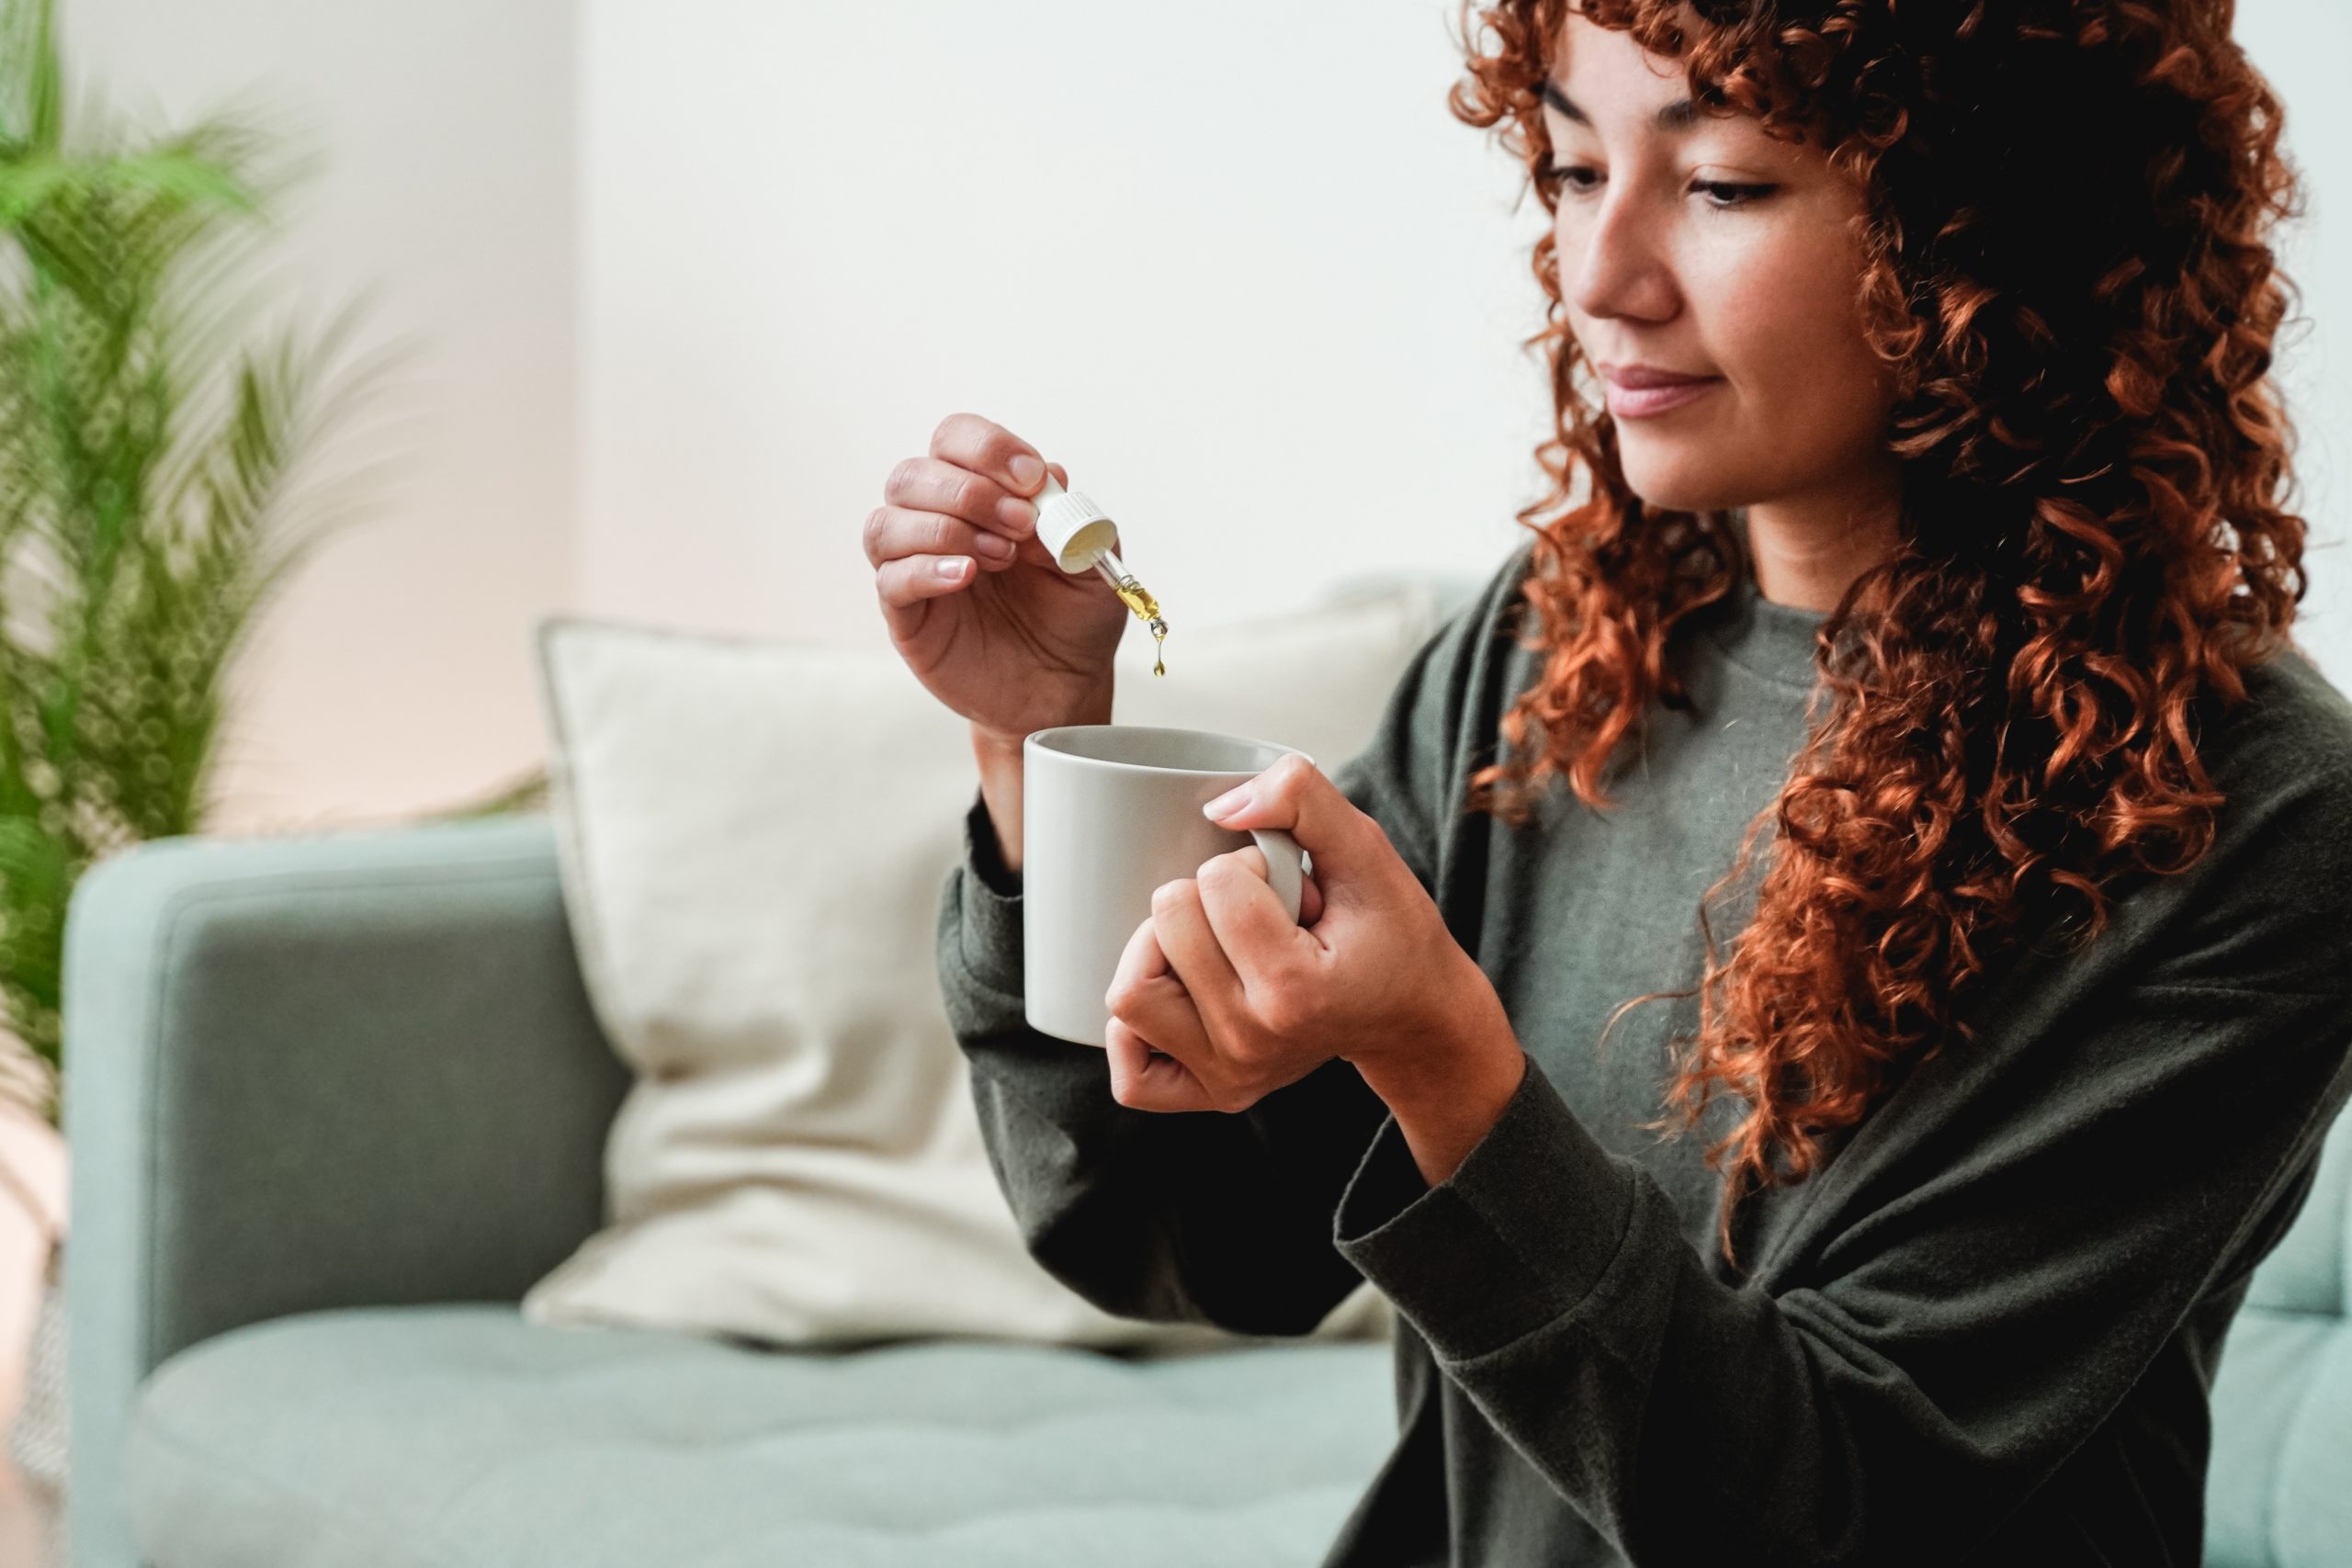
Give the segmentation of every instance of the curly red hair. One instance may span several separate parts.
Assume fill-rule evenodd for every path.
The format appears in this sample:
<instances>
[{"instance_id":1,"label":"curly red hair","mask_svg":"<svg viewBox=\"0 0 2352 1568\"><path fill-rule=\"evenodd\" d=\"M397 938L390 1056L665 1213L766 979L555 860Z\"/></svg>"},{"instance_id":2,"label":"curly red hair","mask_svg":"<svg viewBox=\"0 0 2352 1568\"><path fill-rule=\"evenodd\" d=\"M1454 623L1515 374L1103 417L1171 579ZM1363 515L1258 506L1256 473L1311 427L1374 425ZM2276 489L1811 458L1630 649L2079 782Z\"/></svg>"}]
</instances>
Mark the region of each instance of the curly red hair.
<instances>
[{"instance_id":1,"label":"curly red hair","mask_svg":"<svg viewBox=\"0 0 2352 1568\"><path fill-rule=\"evenodd\" d=\"M1865 192L1860 286L1867 343L1899 378L1885 443L1903 470L1901 544L1850 586L1816 637L1814 722L1778 797L1750 824L1733 867L1700 903L1706 966L1696 990L1702 1011L1667 1093L1693 1126L1718 1089L1747 1101L1748 1115L1706 1156L1724 1175L1721 1247L1735 1269L1732 1215L1744 1189L1802 1179L1824 1159L1822 1135L1852 1126L1905 1067L1971 1034L1968 999L2030 938L2089 941L2125 877L2180 872L2210 848L2221 796L2198 755L2199 728L2245 697L2242 671L2283 647L2303 592L2304 519L2279 505L2294 432L2266 378L2292 292L2265 239L2274 219L2301 213L2276 98L2231 38L2232 0L1510 0L1477 11L1483 50L1461 5L1468 73L1448 107L1521 157L1548 210L1557 209L1537 91L1570 10L1685 65L1690 95L1711 112L1755 116L1770 135L1818 144ZM1555 489L1517 516L1535 536L1524 593L1544 669L1502 721L1510 758L1473 773L1470 806L1518 824L1551 771L1597 809L1604 764L1653 700L1688 705L1666 653L1676 623L1733 590L1745 548L1719 514L1650 510L1625 486L1611 417L1583 400L1548 231L1532 257L1544 293L1556 428L1536 454ZM1765 827L1777 829L1749 922L1727 961L1718 953L1706 906L1748 875ZM1576 472L1592 476L1589 499L1569 504Z\"/></svg>"}]
</instances>

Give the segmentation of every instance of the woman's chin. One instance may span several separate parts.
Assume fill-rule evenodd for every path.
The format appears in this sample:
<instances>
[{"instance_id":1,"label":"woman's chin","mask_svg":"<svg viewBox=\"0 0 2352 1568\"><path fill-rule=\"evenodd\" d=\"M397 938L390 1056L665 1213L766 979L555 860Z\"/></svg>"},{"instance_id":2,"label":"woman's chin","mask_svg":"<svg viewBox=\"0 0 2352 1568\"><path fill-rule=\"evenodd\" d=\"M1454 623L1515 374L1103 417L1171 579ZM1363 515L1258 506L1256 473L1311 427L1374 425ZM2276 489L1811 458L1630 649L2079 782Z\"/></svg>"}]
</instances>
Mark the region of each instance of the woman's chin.
<instances>
[{"instance_id":1,"label":"woman's chin","mask_svg":"<svg viewBox=\"0 0 2352 1568\"><path fill-rule=\"evenodd\" d=\"M1698 513L1734 509L1745 503L1743 491L1716 482L1700 482L1668 477L1646 479L1628 462L1626 469L1628 487L1639 497L1645 511L1653 513Z\"/></svg>"}]
</instances>

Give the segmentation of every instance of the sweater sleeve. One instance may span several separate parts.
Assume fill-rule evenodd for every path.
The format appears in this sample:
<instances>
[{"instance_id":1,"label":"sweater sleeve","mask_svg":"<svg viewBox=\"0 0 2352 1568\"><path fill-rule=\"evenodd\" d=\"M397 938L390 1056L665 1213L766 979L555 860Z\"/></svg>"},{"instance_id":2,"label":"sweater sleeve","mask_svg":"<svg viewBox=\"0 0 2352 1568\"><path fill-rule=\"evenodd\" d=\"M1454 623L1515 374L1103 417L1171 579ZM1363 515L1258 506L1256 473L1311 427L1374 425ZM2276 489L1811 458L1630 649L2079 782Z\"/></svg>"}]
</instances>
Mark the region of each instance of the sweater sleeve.
<instances>
[{"instance_id":1,"label":"sweater sleeve","mask_svg":"<svg viewBox=\"0 0 2352 1568\"><path fill-rule=\"evenodd\" d=\"M1360 1283L1360 1276L1331 1247L1330 1220L1339 1191L1385 1109L1347 1062L1335 1060L1240 1113L1149 1111L1121 1105L1112 1095L1105 1052L1042 1033L1024 1021L1020 895L988 886L979 862L997 859L985 804L977 800L967 818L967 856L948 875L936 928L939 973L951 1026L967 1061L984 1146L1030 1253L1046 1271L1104 1312L1151 1321L1208 1324L1250 1335L1307 1335Z\"/></svg>"},{"instance_id":2,"label":"sweater sleeve","mask_svg":"<svg viewBox=\"0 0 2352 1568\"><path fill-rule=\"evenodd\" d=\"M1112 1095L1104 1052L1039 1032L1025 1022L1020 877L1005 869L983 797L967 812L964 858L947 875L938 908L935 956L947 1018L968 1063L984 1145L1031 1254L1047 1271L1105 1312L1151 1321L1207 1323L1247 1335L1307 1335L1362 1281L1332 1243L1332 1219L1340 1195L1386 1111L1350 1062L1335 1059L1238 1113L1149 1111L1120 1105ZM1495 598L1493 588L1435 631L1409 660L1366 747L1331 775L1353 804L1378 821L1426 886L1433 880L1433 787L1457 721L1461 667Z\"/></svg>"},{"instance_id":3,"label":"sweater sleeve","mask_svg":"<svg viewBox=\"0 0 2352 1568\"><path fill-rule=\"evenodd\" d=\"M2344 934L2352 923L2352 791L2340 761L2309 785L2245 803L2232 854L2216 846L2194 886L2142 904L1997 1022L1920 1064L1814 1179L1822 1241L1735 1286L1719 1278L1680 1230L1676 1207L1644 1167L1601 1147L1533 1061L1498 1121L1443 1183L1424 1183L1392 1117L1384 1121L1341 1199L1334 1242L1427 1341L1441 1366L1555 1490L1638 1565L1713 1561L1806 1565L1967 1561L2114 1410L2199 1303L2245 1277L2284 1228L2278 1210L2300 1202L2329 1123L2352 1092L2352 985Z\"/></svg>"}]
</instances>

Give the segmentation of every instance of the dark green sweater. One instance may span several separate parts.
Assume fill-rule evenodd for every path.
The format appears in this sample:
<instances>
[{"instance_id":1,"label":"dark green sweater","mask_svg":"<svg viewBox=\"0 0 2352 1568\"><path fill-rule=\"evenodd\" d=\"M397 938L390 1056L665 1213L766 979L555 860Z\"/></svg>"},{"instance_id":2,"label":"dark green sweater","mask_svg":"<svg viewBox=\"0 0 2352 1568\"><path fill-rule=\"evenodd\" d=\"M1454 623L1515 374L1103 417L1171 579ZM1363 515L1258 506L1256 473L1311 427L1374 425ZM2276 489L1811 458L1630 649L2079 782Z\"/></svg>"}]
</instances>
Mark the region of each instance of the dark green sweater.
<instances>
[{"instance_id":1,"label":"dark green sweater","mask_svg":"<svg viewBox=\"0 0 2352 1568\"><path fill-rule=\"evenodd\" d=\"M1023 1020L1021 902L976 798L966 858L943 887L936 953L947 1015L969 1059L985 1142L1027 1244L1043 1267L1109 1312L1263 1334L1305 1334L1364 1278L1395 1303L1398 1442L1334 1545L1328 1565L2195 1563L2201 1551L2210 1378L2249 1275L2309 1193L2324 1132L2352 1089L2352 707L2298 654L2252 672L2253 702L2203 736L2202 755L2229 798L2215 847L2187 874L2131 887L2108 931L2075 956L2023 955L1979 1003L1977 1045L1950 1045L1881 1100L1811 1179L1742 1203L1736 1280L1714 1244L1720 1179L1702 1156L1742 1107L1720 1097L1698 1130L1668 1139L1635 1128L1666 1113L1667 1039L1696 1025L1696 1001L1645 1003L1597 1042L1618 1001L1695 982L1703 953L1696 908L1801 745L1815 615L1740 592L1675 646L1695 711L1651 710L1643 741L1604 777L1620 808L1596 815L1555 785L1525 829L1457 808L1468 769L1490 761L1502 711L1540 670L1504 618L1530 558L1527 546L1410 660L1370 745L1332 776L1384 829L1497 987L1532 1066L1498 1122L1444 1184L1426 1186L1385 1106L1339 1060L1236 1114L1142 1112L1113 1100L1102 1051L1037 1034ZM1716 913L1718 942L1735 933L1753 897Z\"/></svg>"}]
</instances>

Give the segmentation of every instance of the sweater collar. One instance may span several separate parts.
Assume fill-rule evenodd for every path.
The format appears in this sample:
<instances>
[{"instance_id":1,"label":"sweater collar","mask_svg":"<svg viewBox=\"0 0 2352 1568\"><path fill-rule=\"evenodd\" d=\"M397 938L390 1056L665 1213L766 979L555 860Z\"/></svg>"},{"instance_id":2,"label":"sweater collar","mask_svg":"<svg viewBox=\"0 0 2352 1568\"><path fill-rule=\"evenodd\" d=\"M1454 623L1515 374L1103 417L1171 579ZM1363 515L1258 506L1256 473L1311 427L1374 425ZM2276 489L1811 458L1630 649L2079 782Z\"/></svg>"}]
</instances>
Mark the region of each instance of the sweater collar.
<instances>
[{"instance_id":1,"label":"sweater collar","mask_svg":"<svg viewBox=\"0 0 2352 1568\"><path fill-rule=\"evenodd\" d=\"M1754 580L1752 563L1736 577L1730 595L1708 608L1704 628L1712 643L1734 664L1766 680L1797 691L1807 691L1815 684L1814 647L1815 633L1827 617L1826 613L1781 604L1763 598ZM1746 512L1743 507L1730 513L1730 522L1745 537Z\"/></svg>"}]
</instances>

